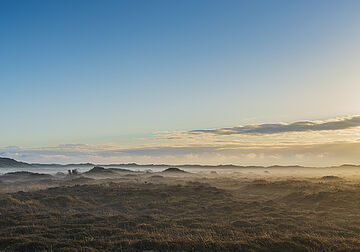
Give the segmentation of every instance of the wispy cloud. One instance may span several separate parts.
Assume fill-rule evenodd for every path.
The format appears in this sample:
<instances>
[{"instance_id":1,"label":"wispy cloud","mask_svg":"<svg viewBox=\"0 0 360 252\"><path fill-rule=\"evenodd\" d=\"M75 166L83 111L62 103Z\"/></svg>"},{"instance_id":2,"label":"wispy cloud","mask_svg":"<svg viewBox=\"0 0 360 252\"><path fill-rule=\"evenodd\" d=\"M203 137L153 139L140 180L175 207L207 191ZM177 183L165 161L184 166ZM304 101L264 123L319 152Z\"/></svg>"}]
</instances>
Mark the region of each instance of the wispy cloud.
<instances>
[{"instance_id":1,"label":"wispy cloud","mask_svg":"<svg viewBox=\"0 0 360 252\"><path fill-rule=\"evenodd\" d=\"M283 123L261 124L253 124L249 125L232 127L228 128L206 129L192 130L185 133L192 135L208 134L219 135L263 135L276 134L296 132L306 132L329 131L333 131L340 130L349 129L360 126L360 116L353 116L334 120L322 122L310 121L301 121L290 123Z\"/></svg>"}]
</instances>

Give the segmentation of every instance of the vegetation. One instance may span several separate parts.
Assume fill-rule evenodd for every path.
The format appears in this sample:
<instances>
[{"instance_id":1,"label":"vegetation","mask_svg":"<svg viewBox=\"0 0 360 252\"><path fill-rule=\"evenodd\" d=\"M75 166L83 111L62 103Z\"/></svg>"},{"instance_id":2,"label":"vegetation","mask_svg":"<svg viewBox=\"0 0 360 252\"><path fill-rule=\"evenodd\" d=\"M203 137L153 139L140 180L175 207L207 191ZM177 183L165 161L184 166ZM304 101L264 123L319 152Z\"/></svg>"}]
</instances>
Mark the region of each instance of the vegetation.
<instances>
[{"instance_id":1,"label":"vegetation","mask_svg":"<svg viewBox=\"0 0 360 252\"><path fill-rule=\"evenodd\" d=\"M0 251L141 251L145 250L162 251L320 251L358 250L360 246L360 188L357 181L324 177L300 179L265 177L258 179L236 173L225 175L211 173L207 176L189 173L175 177L172 173L168 178L166 173L132 172L127 173L123 171L112 179L89 178L83 175L48 178L38 174L30 176L34 180L29 180L29 173L23 181L24 173L0 175ZM99 167L92 172L109 173ZM28 185L27 191L18 191ZM35 185L45 188L40 190Z\"/></svg>"},{"instance_id":2,"label":"vegetation","mask_svg":"<svg viewBox=\"0 0 360 252\"><path fill-rule=\"evenodd\" d=\"M162 172L165 173L188 173L186 172L185 171L175 167L171 167L166 169Z\"/></svg>"}]
</instances>

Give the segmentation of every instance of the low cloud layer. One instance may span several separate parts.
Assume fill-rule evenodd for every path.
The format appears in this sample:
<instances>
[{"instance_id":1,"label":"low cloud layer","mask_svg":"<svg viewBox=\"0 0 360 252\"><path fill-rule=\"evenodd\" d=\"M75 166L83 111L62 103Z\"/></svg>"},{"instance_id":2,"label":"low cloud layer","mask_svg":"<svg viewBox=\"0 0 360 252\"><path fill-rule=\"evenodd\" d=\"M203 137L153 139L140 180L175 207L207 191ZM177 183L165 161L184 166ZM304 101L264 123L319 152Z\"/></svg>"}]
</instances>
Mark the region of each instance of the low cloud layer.
<instances>
[{"instance_id":1,"label":"low cloud layer","mask_svg":"<svg viewBox=\"0 0 360 252\"><path fill-rule=\"evenodd\" d=\"M282 165L295 164L309 166L326 166L347 163L360 164L360 141L355 139L360 138L360 131L354 128L360 126L360 116L354 116L334 120L324 121L301 121L290 123L283 123L248 125L238 127L202 130L196 130L185 132L163 132L159 135L165 134L165 138L159 136L160 142L157 138L146 139L141 144L130 146L111 144L92 145L88 144L67 144L50 147L34 148L27 148L12 146L0 148L0 157L8 157L31 163L77 163L90 162L99 164L118 163L129 163L136 162L141 164L154 163L181 164L221 164L254 165ZM293 132L309 132L309 134L293 135L285 134ZM323 131L329 131L325 134L312 134ZM227 135L231 136L228 138L221 138ZM262 137L252 137L257 135Z\"/></svg>"},{"instance_id":2,"label":"low cloud layer","mask_svg":"<svg viewBox=\"0 0 360 252\"><path fill-rule=\"evenodd\" d=\"M103 163L122 163L135 162L144 164L151 163L186 164L228 164L230 163L240 165L272 165L276 164L283 165L295 164L309 166L325 166L348 163L360 164L360 141L354 141L350 142L342 141L344 142L310 143L297 144L291 143L265 144L238 144L200 145L166 146L153 146L126 148L119 146L73 145L63 145L54 147L34 148L9 147L5 148L0 148L0 156L8 157L27 162L52 163L78 163L82 162Z\"/></svg>"},{"instance_id":3,"label":"low cloud layer","mask_svg":"<svg viewBox=\"0 0 360 252\"><path fill-rule=\"evenodd\" d=\"M298 132L307 132L328 131L332 131L349 129L360 126L360 116L352 116L354 117L349 117L335 120L322 122L306 121L300 121L286 124L286 123L260 124L256 124L241 126L226 128L211 129L193 130L186 133L198 135L202 134L225 135L264 135L285 133Z\"/></svg>"}]
</instances>

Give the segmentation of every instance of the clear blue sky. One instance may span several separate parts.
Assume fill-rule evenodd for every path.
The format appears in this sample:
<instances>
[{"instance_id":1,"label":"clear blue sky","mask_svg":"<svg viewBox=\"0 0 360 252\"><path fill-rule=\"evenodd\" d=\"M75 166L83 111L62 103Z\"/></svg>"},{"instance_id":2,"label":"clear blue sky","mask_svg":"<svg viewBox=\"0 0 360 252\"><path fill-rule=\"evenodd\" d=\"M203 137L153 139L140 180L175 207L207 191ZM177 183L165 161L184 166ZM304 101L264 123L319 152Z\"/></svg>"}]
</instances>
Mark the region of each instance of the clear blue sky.
<instances>
[{"instance_id":1,"label":"clear blue sky","mask_svg":"<svg viewBox=\"0 0 360 252\"><path fill-rule=\"evenodd\" d=\"M0 127L0 148L12 145L30 148L72 143L99 144L103 143L130 144L137 143L139 138L150 137L154 132L228 127L256 123L289 122L303 120L322 120L356 114L360 110L358 77L360 30L360 1L209 1L99 1L82 0L36 1L4 1L0 2L0 95L1 120Z\"/></svg>"}]
</instances>

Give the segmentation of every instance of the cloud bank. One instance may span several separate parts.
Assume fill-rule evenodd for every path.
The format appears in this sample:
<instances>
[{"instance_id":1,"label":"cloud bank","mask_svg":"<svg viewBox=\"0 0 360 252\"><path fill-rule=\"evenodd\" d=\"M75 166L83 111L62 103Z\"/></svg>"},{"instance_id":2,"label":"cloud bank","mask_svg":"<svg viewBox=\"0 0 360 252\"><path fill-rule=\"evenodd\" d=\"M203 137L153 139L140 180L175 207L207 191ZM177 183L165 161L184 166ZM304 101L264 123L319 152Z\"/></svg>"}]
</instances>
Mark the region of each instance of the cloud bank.
<instances>
[{"instance_id":1,"label":"cloud bank","mask_svg":"<svg viewBox=\"0 0 360 252\"><path fill-rule=\"evenodd\" d=\"M249 165L272 165L276 164L283 165L295 164L309 166L327 166L346 163L360 164L360 141L339 141L341 142L317 143L304 143L300 144L290 143L262 144L253 144L249 143L241 144L236 143L232 144L205 145L161 146L149 146L126 148L114 145L108 146L86 145L62 145L53 147L33 148L10 147L0 148L0 156L14 158L21 161L36 163L76 163L87 162L108 164L109 163L125 163L134 162L142 164L154 163L181 164L226 164Z\"/></svg>"},{"instance_id":2,"label":"cloud bank","mask_svg":"<svg viewBox=\"0 0 360 252\"><path fill-rule=\"evenodd\" d=\"M264 135L285 133L298 132L307 132L328 131L332 131L349 129L354 128L360 126L360 116L353 116L330 121L323 122L305 121L301 121L285 124L287 123L260 124L256 124L241 126L227 128L209 129L192 130L187 132L189 134L201 135L202 134L225 135Z\"/></svg>"},{"instance_id":3,"label":"cloud bank","mask_svg":"<svg viewBox=\"0 0 360 252\"><path fill-rule=\"evenodd\" d=\"M347 163L360 164L360 141L355 139L360 138L360 131L352 128L360 126L360 116L353 116L335 120L323 121L301 121L290 123L258 124L227 128L188 131L184 132L162 132L167 138L147 138L140 144L129 146L114 144L65 144L51 147L31 148L26 148L14 146L0 147L0 156L13 158L22 161L33 163L80 163L89 162L101 164L118 163L129 163L136 162L141 164L156 163L179 164L220 164L253 165L272 165L276 164L283 165L295 164L309 166L326 166ZM293 135L285 134L293 132L310 132L302 135ZM314 134L320 131L329 131L325 134ZM229 136L226 140L221 136ZM343 131L349 129L354 130Z\"/></svg>"}]
</instances>

